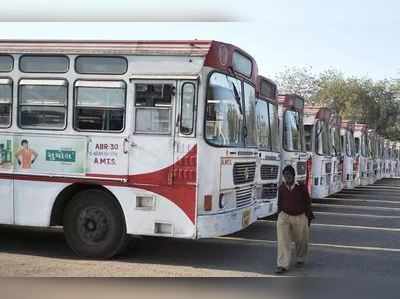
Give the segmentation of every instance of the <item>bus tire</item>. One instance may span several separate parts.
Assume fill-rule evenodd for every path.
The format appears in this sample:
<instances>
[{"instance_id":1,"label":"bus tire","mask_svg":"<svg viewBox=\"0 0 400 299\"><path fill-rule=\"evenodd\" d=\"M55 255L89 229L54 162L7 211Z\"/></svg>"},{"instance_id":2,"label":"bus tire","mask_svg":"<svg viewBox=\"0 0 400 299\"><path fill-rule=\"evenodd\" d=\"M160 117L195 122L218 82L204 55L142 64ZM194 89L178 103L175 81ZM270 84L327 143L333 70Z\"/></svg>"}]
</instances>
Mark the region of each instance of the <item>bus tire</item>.
<instances>
[{"instance_id":1,"label":"bus tire","mask_svg":"<svg viewBox=\"0 0 400 299\"><path fill-rule=\"evenodd\" d=\"M80 257L96 259L107 259L113 257L123 249L126 242L126 228L124 216L120 208L113 197L113 196L101 190L93 189L83 191L74 196L71 201L67 206L65 211L63 221L65 238L71 249Z\"/></svg>"}]
</instances>

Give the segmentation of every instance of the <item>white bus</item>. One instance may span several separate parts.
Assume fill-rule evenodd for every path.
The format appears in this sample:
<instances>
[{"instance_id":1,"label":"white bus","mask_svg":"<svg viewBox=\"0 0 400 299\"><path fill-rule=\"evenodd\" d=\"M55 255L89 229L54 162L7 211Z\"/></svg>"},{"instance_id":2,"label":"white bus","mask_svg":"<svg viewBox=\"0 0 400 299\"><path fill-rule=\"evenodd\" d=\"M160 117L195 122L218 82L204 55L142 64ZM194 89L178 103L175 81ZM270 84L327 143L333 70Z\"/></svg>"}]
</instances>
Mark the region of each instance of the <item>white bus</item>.
<instances>
[{"instance_id":1,"label":"white bus","mask_svg":"<svg viewBox=\"0 0 400 299\"><path fill-rule=\"evenodd\" d=\"M310 162L311 173L308 177L307 185L309 189L310 194L312 198L320 199L328 196L329 195L332 172L332 160L329 125L331 116L331 112L328 108L315 106L305 106L304 115L304 125L306 150L310 156Z\"/></svg>"},{"instance_id":2,"label":"white bus","mask_svg":"<svg viewBox=\"0 0 400 299\"><path fill-rule=\"evenodd\" d=\"M343 164L343 181L345 189L353 189L355 186L354 180L355 176L354 166L355 158L354 129L354 123L347 121L342 121L341 132L341 138L344 155Z\"/></svg>"},{"instance_id":3,"label":"white bus","mask_svg":"<svg viewBox=\"0 0 400 299\"><path fill-rule=\"evenodd\" d=\"M340 135L341 117L336 113L332 113L331 116L329 128L330 132L330 140L332 160L332 174L329 191L329 194L334 194L341 191L343 188L342 173L343 169L343 155L341 150L342 148Z\"/></svg>"},{"instance_id":4,"label":"white bus","mask_svg":"<svg viewBox=\"0 0 400 299\"><path fill-rule=\"evenodd\" d=\"M390 143L392 143L389 140L385 139L384 144L384 149L385 153L384 157L385 161L385 172L384 177L386 178L390 178L392 170L391 169L392 165L391 164L391 158L392 152Z\"/></svg>"},{"instance_id":5,"label":"white bus","mask_svg":"<svg viewBox=\"0 0 400 299\"><path fill-rule=\"evenodd\" d=\"M256 91L257 100L256 105L257 135L257 140L259 152L257 167L257 183L256 190L257 212L257 218L263 218L275 214L277 210L278 189L280 180L280 166L281 162L280 155L279 123L278 114L277 89L276 84L270 80L262 76L258 76Z\"/></svg>"},{"instance_id":6,"label":"white bus","mask_svg":"<svg viewBox=\"0 0 400 299\"><path fill-rule=\"evenodd\" d=\"M278 96L279 106L280 134L282 137L281 160L281 166L283 170L287 165L291 165L295 169L296 175L296 181L305 185L307 173L307 164L308 155L305 150L304 141L304 126L303 122L304 110L304 99L297 95L292 94Z\"/></svg>"},{"instance_id":7,"label":"white bus","mask_svg":"<svg viewBox=\"0 0 400 299\"><path fill-rule=\"evenodd\" d=\"M393 177L397 176L396 175L397 169L397 149L396 142L393 141L392 140L390 145L391 147L391 172L390 176Z\"/></svg>"},{"instance_id":8,"label":"white bus","mask_svg":"<svg viewBox=\"0 0 400 299\"><path fill-rule=\"evenodd\" d=\"M108 258L118 253L125 243L126 234L160 236L194 239L225 235L245 228L256 220L255 182L257 157L256 106L255 90L257 74L257 66L253 58L239 48L225 43L193 40L189 41L0 41L0 147L1 151L0 176L0 223L37 227L63 226L67 242L78 255L91 258Z\"/></svg>"},{"instance_id":9,"label":"white bus","mask_svg":"<svg viewBox=\"0 0 400 299\"><path fill-rule=\"evenodd\" d=\"M382 136L378 135L378 153L379 157L378 170L378 180L382 179L384 177L385 169L384 150L384 139Z\"/></svg>"},{"instance_id":10,"label":"white bus","mask_svg":"<svg viewBox=\"0 0 400 299\"><path fill-rule=\"evenodd\" d=\"M360 185L365 186L369 184L368 162L369 158L368 151L368 124L355 124L355 130L354 134L356 151L356 163L357 167L356 178L356 185Z\"/></svg>"},{"instance_id":11,"label":"white bus","mask_svg":"<svg viewBox=\"0 0 400 299\"><path fill-rule=\"evenodd\" d=\"M370 185L375 183L377 179L378 169L378 159L377 155L378 149L377 134L375 130L371 129L368 132L369 144L370 158L369 177L369 181Z\"/></svg>"}]
</instances>

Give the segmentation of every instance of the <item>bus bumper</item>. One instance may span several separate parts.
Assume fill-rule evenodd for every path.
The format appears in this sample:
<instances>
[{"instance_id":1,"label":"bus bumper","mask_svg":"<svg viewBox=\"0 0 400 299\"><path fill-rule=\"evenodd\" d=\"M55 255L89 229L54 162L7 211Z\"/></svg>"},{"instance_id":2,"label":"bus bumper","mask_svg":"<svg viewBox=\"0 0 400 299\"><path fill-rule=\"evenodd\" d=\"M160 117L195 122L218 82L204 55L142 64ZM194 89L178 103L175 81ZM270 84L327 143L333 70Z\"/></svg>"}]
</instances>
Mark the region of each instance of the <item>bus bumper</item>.
<instances>
[{"instance_id":1,"label":"bus bumper","mask_svg":"<svg viewBox=\"0 0 400 299\"><path fill-rule=\"evenodd\" d=\"M223 213L206 215L199 215L197 218L197 238L210 238L215 237L222 236L234 233L243 229L247 227L251 224L257 221L256 206L256 202L252 206Z\"/></svg>"}]
</instances>

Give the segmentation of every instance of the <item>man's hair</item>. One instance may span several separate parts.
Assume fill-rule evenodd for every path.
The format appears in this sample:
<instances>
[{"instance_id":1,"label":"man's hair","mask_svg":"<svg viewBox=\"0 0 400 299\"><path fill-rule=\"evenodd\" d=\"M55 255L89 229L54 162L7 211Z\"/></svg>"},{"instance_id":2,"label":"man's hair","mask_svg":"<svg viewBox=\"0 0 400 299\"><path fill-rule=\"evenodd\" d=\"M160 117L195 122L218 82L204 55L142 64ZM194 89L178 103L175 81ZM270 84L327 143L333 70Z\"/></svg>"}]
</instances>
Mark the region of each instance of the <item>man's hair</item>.
<instances>
[{"instance_id":1,"label":"man's hair","mask_svg":"<svg viewBox=\"0 0 400 299\"><path fill-rule=\"evenodd\" d=\"M23 144L28 144L28 141L25 139L21 141L21 146L25 145Z\"/></svg>"},{"instance_id":2,"label":"man's hair","mask_svg":"<svg viewBox=\"0 0 400 299\"><path fill-rule=\"evenodd\" d=\"M284 174L288 173L286 174L292 174L290 175L295 176L295 169L290 165L288 165L284 168L282 173Z\"/></svg>"}]
</instances>

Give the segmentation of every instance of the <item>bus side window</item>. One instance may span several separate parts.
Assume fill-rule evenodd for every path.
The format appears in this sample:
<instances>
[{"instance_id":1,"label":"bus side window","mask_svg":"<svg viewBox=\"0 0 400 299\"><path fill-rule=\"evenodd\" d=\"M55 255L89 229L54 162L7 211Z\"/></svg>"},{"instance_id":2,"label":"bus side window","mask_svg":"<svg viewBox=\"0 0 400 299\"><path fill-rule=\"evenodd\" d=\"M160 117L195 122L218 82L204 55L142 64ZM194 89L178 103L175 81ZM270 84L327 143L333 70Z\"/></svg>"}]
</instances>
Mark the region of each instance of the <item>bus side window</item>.
<instances>
[{"instance_id":1,"label":"bus side window","mask_svg":"<svg viewBox=\"0 0 400 299\"><path fill-rule=\"evenodd\" d=\"M10 126L11 126L11 122L12 100L12 81L9 79L0 79L0 127L2 128L6 128Z\"/></svg>"},{"instance_id":2,"label":"bus side window","mask_svg":"<svg viewBox=\"0 0 400 299\"><path fill-rule=\"evenodd\" d=\"M66 128L67 102L67 96L68 84L66 80L58 80L24 79L19 82L18 109L18 123L21 128L28 129L49 129L62 130Z\"/></svg>"},{"instance_id":3,"label":"bus side window","mask_svg":"<svg viewBox=\"0 0 400 299\"><path fill-rule=\"evenodd\" d=\"M135 121L135 133L160 134L171 134L172 101L175 87L171 84L157 83L135 83L135 110L136 114Z\"/></svg>"},{"instance_id":4,"label":"bus side window","mask_svg":"<svg viewBox=\"0 0 400 299\"><path fill-rule=\"evenodd\" d=\"M74 119L74 128L79 131L99 131L120 132L124 130L126 95L126 84L122 81L88 81L80 80L75 85L75 96Z\"/></svg>"},{"instance_id":5,"label":"bus side window","mask_svg":"<svg viewBox=\"0 0 400 299\"><path fill-rule=\"evenodd\" d=\"M185 82L182 87L181 104L181 112L180 129L180 133L184 135L190 135L193 133L194 125L195 100L195 85L189 82Z\"/></svg>"}]
</instances>

